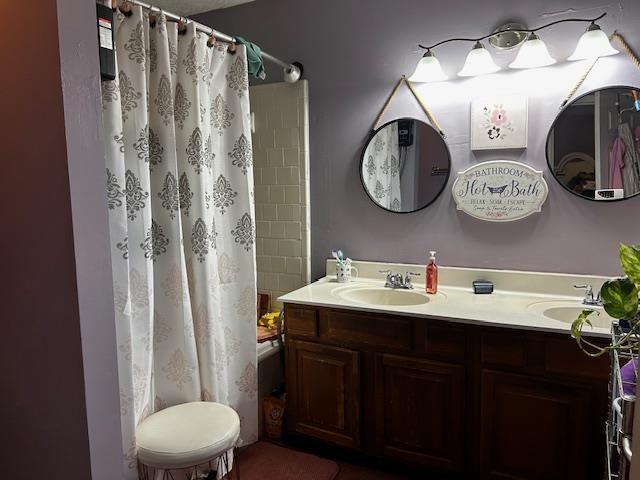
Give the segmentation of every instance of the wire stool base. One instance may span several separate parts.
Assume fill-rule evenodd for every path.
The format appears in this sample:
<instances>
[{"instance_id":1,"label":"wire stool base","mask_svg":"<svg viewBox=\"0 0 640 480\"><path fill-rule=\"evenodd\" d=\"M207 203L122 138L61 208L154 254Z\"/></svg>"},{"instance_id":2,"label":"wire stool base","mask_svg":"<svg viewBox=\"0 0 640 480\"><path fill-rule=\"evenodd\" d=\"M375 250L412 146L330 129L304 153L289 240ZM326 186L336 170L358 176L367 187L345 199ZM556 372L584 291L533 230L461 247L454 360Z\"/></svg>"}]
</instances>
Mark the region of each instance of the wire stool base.
<instances>
[{"instance_id":1,"label":"wire stool base","mask_svg":"<svg viewBox=\"0 0 640 480\"><path fill-rule=\"evenodd\" d=\"M210 472L216 472L216 480L217 478L217 472L221 470L227 472L223 478L227 480L240 480L240 464L237 446L233 448L233 462L230 470L229 451L226 451L221 455L213 459L208 462L182 468L166 469L158 468L146 465L138 460L138 479L143 480L198 480L203 477L198 477L198 471L208 466ZM212 467L215 462L215 468Z\"/></svg>"}]
</instances>

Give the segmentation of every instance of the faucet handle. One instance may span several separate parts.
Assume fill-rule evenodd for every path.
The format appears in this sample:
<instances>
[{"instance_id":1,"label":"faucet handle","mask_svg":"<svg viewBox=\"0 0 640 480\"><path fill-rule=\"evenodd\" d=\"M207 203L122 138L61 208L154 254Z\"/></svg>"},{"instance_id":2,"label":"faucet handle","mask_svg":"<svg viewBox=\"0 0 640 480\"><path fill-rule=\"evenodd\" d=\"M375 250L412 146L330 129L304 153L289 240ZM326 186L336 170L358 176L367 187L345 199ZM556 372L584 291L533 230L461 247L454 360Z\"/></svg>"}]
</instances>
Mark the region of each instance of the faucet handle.
<instances>
[{"instance_id":1,"label":"faucet handle","mask_svg":"<svg viewBox=\"0 0 640 480\"><path fill-rule=\"evenodd\" d=\"M593 291L593 288L591 284L577 284L573 286L576 289L585 289L586 291L586 295L592 295Z\"/></svg>"},{"instance_id":2,"label":"faucet handle","mask_svg":"<svg viewBox=\"0 0 640 480\"><path fill-rule=\"evenodd\" d=\"M392 271L389 269L385 269L387 270L379 270L379 273L384 274L385 274L386 278L386 283L388 284L390 283L390 279L392 275Z\"/></svg>"},{"instance_id":3,"label":"faucet handle","mask_svg":"<svg viewBox=\"0 0 640 480\"><path fill-rule=\"evenodd\" d=\"M585 289L585 296L583 300L583 304L588 305L595 305L599 306L602 305L601 292L598 292L597 296L594 296L593 287L591 284L586 284L582 285L574 285L574 288L579 289Z\"/></svg>"},{"instance_id":4,"label":"faucet handle","mask_svg":"<svg viewBox=\"0 0 640 480\"><path fill-rule=\"evenodd\" d=\"M413 277L411 276L416 277L420 276L420 273L408 272L405 273L404 283L406 287L407 288L412 289L413 287L411 279Z\"/></svg>"}]
</instances>

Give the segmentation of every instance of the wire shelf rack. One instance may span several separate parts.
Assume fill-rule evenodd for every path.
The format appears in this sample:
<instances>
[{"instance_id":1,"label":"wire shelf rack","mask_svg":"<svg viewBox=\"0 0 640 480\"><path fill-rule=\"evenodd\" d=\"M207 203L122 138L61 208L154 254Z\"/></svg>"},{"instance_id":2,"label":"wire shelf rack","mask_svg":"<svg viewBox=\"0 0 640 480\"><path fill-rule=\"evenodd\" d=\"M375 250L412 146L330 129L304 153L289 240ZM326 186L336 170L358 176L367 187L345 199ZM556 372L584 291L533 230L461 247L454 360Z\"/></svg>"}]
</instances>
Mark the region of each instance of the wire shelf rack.
<instances>
[{"instance_id":1,"label":"wire shelf rack","mask_svg":"<svg viewBox=\"0 0 640 480\"><path fill-rule=\"evenodd\" d=\"M638 346L640 342L640 337L636 334L629 337L627 331L616 322L612 326L611 340L613 344L618 344L625 338L632 341L626 342L631 346L611 351L610 404L609 416L605 429L607 450L606 454L607 478L611 479L628 480L632 457L631 449L632 443L633 423L636 395L636 386L638 375Z\"/></svg>"}]
</instances>

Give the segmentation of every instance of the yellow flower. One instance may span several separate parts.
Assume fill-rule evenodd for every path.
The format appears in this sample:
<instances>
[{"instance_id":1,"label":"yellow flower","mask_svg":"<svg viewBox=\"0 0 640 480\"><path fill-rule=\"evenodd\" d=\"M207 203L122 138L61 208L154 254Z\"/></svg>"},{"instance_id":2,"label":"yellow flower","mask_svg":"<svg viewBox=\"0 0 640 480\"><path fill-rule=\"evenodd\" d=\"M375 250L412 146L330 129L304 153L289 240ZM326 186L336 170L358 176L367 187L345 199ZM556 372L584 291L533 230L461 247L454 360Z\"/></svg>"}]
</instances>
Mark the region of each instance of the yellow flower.
<instances>
[{"instance_id":1,"label":"yellow flower","mask_svg":"<svg viewBox=\"0 0 640 480\"><path fill-rule=\"evenodd\" d=\"M258 324L266 327L270 329L276 329L278 320L280 314L279 310L274 312L266 313L259 319Z\"/></svg>"}]
</instances>

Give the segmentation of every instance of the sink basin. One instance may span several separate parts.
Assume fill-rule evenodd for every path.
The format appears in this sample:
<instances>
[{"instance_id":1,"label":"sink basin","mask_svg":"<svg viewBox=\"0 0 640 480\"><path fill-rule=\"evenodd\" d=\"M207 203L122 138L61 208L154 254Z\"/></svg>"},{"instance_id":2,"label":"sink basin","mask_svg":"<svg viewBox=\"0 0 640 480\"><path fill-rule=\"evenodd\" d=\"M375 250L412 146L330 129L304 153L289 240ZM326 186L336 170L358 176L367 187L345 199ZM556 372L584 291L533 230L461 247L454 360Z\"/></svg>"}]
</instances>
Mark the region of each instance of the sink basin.
<instances>
[{"instance_id":1,"label":"sink basin","mask_svg":"<svg viewBox=\"0 0 640 480\"><path fill-rule=\"evenodd\" d=\"M374 305L403 306L419 305L428 303L430 299L426 294L412 290L394 290L382 287L346 287L348 288L339 289L336 293L339 297L345 300L358 303Z\"/></svg>"},{"instance_id":2,"label":"sink basin","mask_svg":"<svg viewBox=\"0 0 640 480\"><path fill-rule=\"evenodd\" d=\"M551 307L544 310L542 314L548 318L567 323L571 323L579 316L583 309L579 307Z\"/></svg>"},{"instance_id":3,"label":"sink basin","mask_svg":"<svg viewBox=\"0 0 640 480\"><path fill-rule=\"evenodd\" d=\"M609 329L613 320L601 307L591 307L571 302L539 302L529 306L530 309L549 319L565 323L570 324L578 317L583 310L590 309L596 311L589 318L594 328L602 328ZM589 330L588 324L584 330Z\"/></svg>"}]
</instances>

